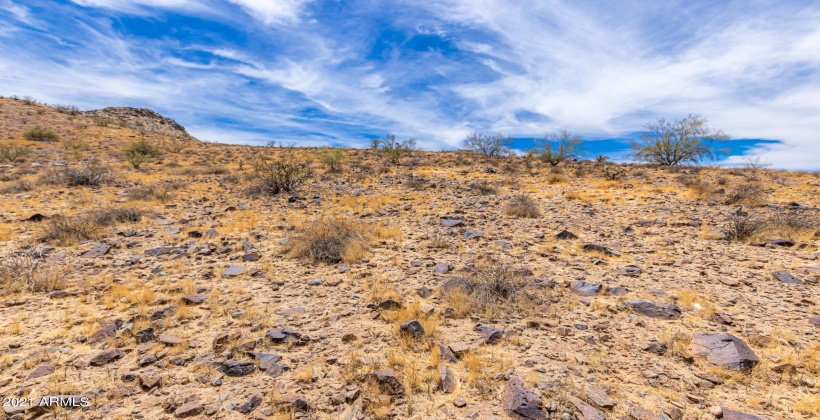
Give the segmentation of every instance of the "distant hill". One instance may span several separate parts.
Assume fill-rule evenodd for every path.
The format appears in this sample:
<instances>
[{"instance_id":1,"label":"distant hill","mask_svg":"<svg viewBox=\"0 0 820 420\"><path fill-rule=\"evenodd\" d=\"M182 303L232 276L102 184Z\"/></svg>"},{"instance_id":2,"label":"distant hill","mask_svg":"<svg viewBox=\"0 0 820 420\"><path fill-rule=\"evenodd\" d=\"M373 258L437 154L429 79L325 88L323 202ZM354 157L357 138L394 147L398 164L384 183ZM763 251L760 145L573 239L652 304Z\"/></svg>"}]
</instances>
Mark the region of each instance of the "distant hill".
<instances>
[{"instance_id":1,"label":"distant hill","mask_svg":"<svg viewBox=\"0 0 820 420\"><path fill-rule=\"evenodd\" d=\"M82 114L93 118L103 118L112 120L112 122L121 124L133 129L156 133L169 136L180 137L185 137L189 136L185 128L172 119L163 116L149 109L142 108L122 107L108 107L103 109L83 111Z\"/></svg>"}]
</instances>

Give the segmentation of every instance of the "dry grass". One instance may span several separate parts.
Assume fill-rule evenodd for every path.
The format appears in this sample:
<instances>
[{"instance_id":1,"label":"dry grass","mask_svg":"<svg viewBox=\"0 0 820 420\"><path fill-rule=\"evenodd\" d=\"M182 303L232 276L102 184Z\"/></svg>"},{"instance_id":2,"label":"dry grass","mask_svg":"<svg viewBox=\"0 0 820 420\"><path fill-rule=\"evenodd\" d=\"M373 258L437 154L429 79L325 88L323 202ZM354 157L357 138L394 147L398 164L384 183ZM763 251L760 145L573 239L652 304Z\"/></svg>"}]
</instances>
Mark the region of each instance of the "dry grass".
<instances>
[{"instance_id":1,"label":"dry grass","mask_svg":"<svg viewBox=\"0 0 820 420\"><path fill-rule=\"evenodd\" d=\"M537 202L529 196L524 195L520 195L513 198L504 209L504 213L509 216L521 218L536 218L542 216Z\"/></svg>"},{"instance_id":2,"label":"dry grass","mask_svg":"<svg viewBox=\"0 0 820 420\"><path fill-rule=\"evenodd\" d=\"M367 256L371 235L363 225L349 219L338 217L334 218L325 218L315 221L304 228L301 235L288 243L287 248L291 256L308 259L317 263L334 264L342 262L353 262L358 261Z\"/></svg>"},{"instance_id":3,"label":"dry grass","mask_svg":"<svg viewBox=\"0 0 820 420\"><path fill-rule=\"evenodd\" d=\"M94 210L72 216L56 216L50 219L45 228L43 239L57 241L65 245L72 244L84 240L97 238L104 235L103 228L110 227L120 223L140 221L145 213L144 211L128 208L107 208Z\"/></svg>"},{"instance_id":4,"label":"dry grass","mask_svg":"<svg viewBox=\"0 0 820 420\"><path fill-rule=\"evenodd\" d=\"M441 286L441 293L455 313L459 317L471 314L483 314L491 317L497 315L514 313L527 314L544 309L537 307L543 303L545 295L543 288L535 285L531 277L494 258L485 258L478 261L469 271L468 276L452 278Z\"/></svg>"},{"instance_id":5,"label":"dry grass","mask_svg":"<svg viewBox=\"0 0 820 420\"><path fill-rule=\"evenodd\" d=\"M27 291L30 292L49 292L63 287L64 281L61 273L56 272L56 268L50 266L40 259L36 259L24 254L16 254L0 259L0 288L4 295L9 294L14 294Z\"/></svg>"}]
</instances>

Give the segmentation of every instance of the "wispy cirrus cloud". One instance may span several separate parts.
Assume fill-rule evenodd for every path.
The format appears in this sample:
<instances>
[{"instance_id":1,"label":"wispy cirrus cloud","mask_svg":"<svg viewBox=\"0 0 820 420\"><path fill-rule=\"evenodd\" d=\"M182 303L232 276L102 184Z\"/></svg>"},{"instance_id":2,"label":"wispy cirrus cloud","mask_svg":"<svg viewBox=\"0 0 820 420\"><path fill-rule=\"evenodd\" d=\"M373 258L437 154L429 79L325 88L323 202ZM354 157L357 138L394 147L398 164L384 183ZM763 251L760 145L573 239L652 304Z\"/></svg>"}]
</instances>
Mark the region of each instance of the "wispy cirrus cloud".
<instances>
[{"instance_id":1,"label":"wispy cirrus cloud","mask_svg":"<svg viewBox=\"0 0 820 420\"><path fill-rule=\"evenodd\" d=\"M446 0L441 2L294 0L116 0L0 1L0 94L30 95L47 101L93 107L124 105L153 107L179 120L201 137L230 142L261 142L273 138L307 144L365 144L367 137L393 132L401 136L414 136L427 148L455 147L472 130L500 131L520 137L536 137L557 129L569 129L591 137L616 137L637 131L658 116L674 118L696 111L735 137L776 139L782 143L761 145L755 151L780 167L817 169L820 147L815 136L820 130L820 5L809 2L617 2Z\"/></svg>"}]
</instances>

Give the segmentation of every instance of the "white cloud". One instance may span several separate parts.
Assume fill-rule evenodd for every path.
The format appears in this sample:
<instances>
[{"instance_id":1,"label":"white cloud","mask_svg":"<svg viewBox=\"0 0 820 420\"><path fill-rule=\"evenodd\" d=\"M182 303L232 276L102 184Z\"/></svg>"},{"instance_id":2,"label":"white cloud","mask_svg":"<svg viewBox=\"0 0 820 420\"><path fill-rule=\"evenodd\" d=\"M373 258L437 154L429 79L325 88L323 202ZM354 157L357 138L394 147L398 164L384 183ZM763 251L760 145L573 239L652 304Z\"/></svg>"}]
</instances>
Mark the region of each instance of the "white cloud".
<instances>
[{"instance_id":1,"label":"white cloud","mask_svg":"<svg viewBox=\"0 0 820 420\"><path fill-rule=\"evenodd\" d=\"M230 2L239 6L252 16L266 24L272 24L298 21L304 6L314 0L227 0Z\"/></svg>"}]
</instances>

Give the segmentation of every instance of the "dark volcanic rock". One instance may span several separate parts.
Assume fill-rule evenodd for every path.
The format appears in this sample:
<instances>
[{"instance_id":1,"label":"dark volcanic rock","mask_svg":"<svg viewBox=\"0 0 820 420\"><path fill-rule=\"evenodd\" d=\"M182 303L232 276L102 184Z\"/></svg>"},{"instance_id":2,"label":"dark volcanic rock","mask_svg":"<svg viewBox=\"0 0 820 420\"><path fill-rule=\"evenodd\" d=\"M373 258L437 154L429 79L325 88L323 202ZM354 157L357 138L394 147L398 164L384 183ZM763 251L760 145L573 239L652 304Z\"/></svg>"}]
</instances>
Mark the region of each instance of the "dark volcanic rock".
<instances>
[{"instance_id":1,"label":"dark volcanic rock","mask_svg":"<svg viewBox=\"0 0 820 420\"><path fill-rule=\"evenodd\" d=\"M687 350L687 354L691 357L705 357L708 362L722 367L727 369L739 371L750 369L757 364L760 360L754 353L750 347L742 340L730 334L726 333L711 334L705 333L697 333L693 335L692 342Z\"/></svg>"},{"instance_id":2,"label":"dark volcanic rock","mask_svg":"<svg viewBox=\"0 0 820 420\"><path fill-rule=\"evenodd\" d=\"M125 356L124 352L118 349L108 349L98 354L90 360L90 365L95 366L102 366L113 362Z\"/></svg>"},{"instance_id":3,"label":"dark volcanic rock","mask_svg":"<svg viewBox=\"0 0 820 420\"><path fill-rule=\"evenodd\" d=\"M173 248L169 247L160 247L151 249L145 251L145 255L150 256L157 256L169 254L173 251Z\"/></svg>"},{"instance_id":4,"label":"dark volcanic rock","mask_svg":"<svg viewBox=\"0 0 820 420\"><path fill-rule=\"evenodd\" d=\"M795 284L806 284L802 281L791 274L787 272L783 271L776 271L772 273L774 278L784 283Z\"/></svg>"},{"instance_id":5,"label":"dark volcanic rock","mask_svg":"<svg viewBox=\"0 0 820 420\"><path fill-rule=\"evenodd\" d=\"M266 333L266 337L275 343L294 343L299 341L302 335L289 327L285 328L272 328Z\"/></svg>"},{"instance_id":6,"label":"dark volcanic rock","mask_svg":"<svg viewBox=\"0 0 820 420\"><path fill-rule=\"evenodd\" d=\"M516 418L527 419L549 419L545 410L540 397L530 390L526 388L520 378L512 376L505 385L501 395L502 406L505 411Z\"/></svg>"},{"instance_id":7,"label":"dark volcanic rock","mask_svg":"<svg viewBox=\"0 0 820 420\"><path fill-rule=\"evenodd\" d=\"M94 258L102 256L108 253L112 246L105 244L99 244L94 247L90 250L82 255L83 258Z\"/></svg>"},{"instance_id":8,"label":"dark volcanic rock","mask_svg":"<svg viewBox=\"0 0 820 420\"><path fill-rule=\"evenodd\" d=\"M479 324L474 327L474 331L478 332L483 338L485 344L495 344L499 342L503 337L503 332L492 327L485 325Z\"/></svg>"},{"instance_id":9,"label":"dark volcanic rock","mask_svg":"<svg viewBox=\"0 0 820 420\"><path fill-rule=\"evenodd\" d=\"M621 268L616 272L620 275L623 275L633 277L638 277L642 272L643 271L639 268L634 266L629 266Z\"/></svg>"},{"instance_id":10,"label":"dark volcanic rock","mask_svg":"<svg viewBox=\"0 0 820 420\"><path fill-rule=\"evenodd\" d=\"M234 410L242 414L248 414L255 410L263 402L262 398L256 395L252 395L245 403L235 408L237 409Z\"/></svg>"},{"instance_id":11,"label":"dark volcanic rock","mask_svg":"<svg viewBox=\"0 0 820 420\"><path fill-rule=\"evenodd\" d=\"M416 320L411 320L401 324L400 329L401 332L408 335L417 341L421 340L425 334L423 326Z\"/></svg>"},{"instance_id":12,"label":"dark volcanic rock","mask_svg":"<svg viewBox=\"0 0 820 420\"><path fill-rule=\"evenodd\" d=\"M463 222L459 219L451 217L446 217L446 216L441 218L440 222L442 226L449 227L455 227L463 224Z\"/></svg>"},{"instance_id":13,"label":"dark volcanic rock","mask_svg":"<svg viewBox=\"0 0 820 420\"><path fill-rule=\"evenodd\" d=\"M452 370L443 365L439 369L440 379L439 388L442 392L446 394L450 394L456 391L457 386L457 382Z\"/></svg>"},{"instance_id":14,"label":"dark volcanic rock","mask_svg":"<svg viewBox=\"0 0 820 420\"><path fill-rule=\"evenodd\" d=\"M372 376L376 381L382 391L392 395L404 395L404 388L401 381L393 371L389 369L381 369L372 373Z\"/></svg>"},{"instance_id":15,"label":"dark volcanic rock","mask_svg":"<svg viewBox=\"0 0 820 420\"><path fill-rule=\"evenodd\" d=\"M556 238L564 240L567 240L578 239L578 236L571 232L567 230L562 230L562 231L557 234L556 233Z\"/></svg>"},{"instance_id":16,"label":"dark volcanic rock","mask_svg":"<svg viewBox=\"0 0 820 420\"><path fill-rule=\"evenodd\" d=\"M608 256L620 256L621 254L620 252L600 245L594 244L587 244L583 246L583 250L589 252L598 251L596 252L601 252Z\"/></svg>"},{"instance_id":17,"label":"dark volcanic rock","mask_svg":"<svg viewBox=\"0 0 820 420\"><path fill-rule=\"evenodd\" d=\"M569 282L569 286L572 292L578 295L585 296L594 296L599 294L602 289L602 285L600 284L589 283L585 281L577 280Z\"/></svg>"},{"instance_id":18,"label":"dark volcanic rock","mask_svg":"<svg viewBox=\"0 0 820 420\"><path fill-rule=\"evenodd\" d=\"M187 304L199 304L204 303L207 298L207 294L190 294L186 295L184 295L181 299Z\"/></svg>"},{"instance_id":19,"label":"dark volcanic rock","mask_svg":"<svg viewBox=\"0 0 820 420\"><path fill-rule=\"evenodd\" d=\"M109 338L113 338L116 337L116 334L122 324L122 320L118 318L112 321L104 326L98 331L91 336L88 340L88 344L95 344L104 341Z\"/></svg>"},{"instance_id":20,"label":"dark volcanic rock","mask_svg":"<svg viewBox=\"0 0 820 420\"><path fill-rule=\"evenodd\" d=\"M231 362L221 363L219 367L219 371L229 376L236 377L246 376L251 374L256 371L256 367L255 363L248 361L241 361L239 362Z\"/></svg>"},{"instance_id":21,"label":"dark volcanic rock","mask_svg":"<svg viewBox=\"0 0 820 420\"><path fill-rule=\"evenodd\" d=\"M626 300L620 303L628 307L637 312L646 316L662 319L673 320L681 317L681 312L680 308L673 304L655 302L647 300L636 299L634 300Z\"/></svg>"}]
</instances>

